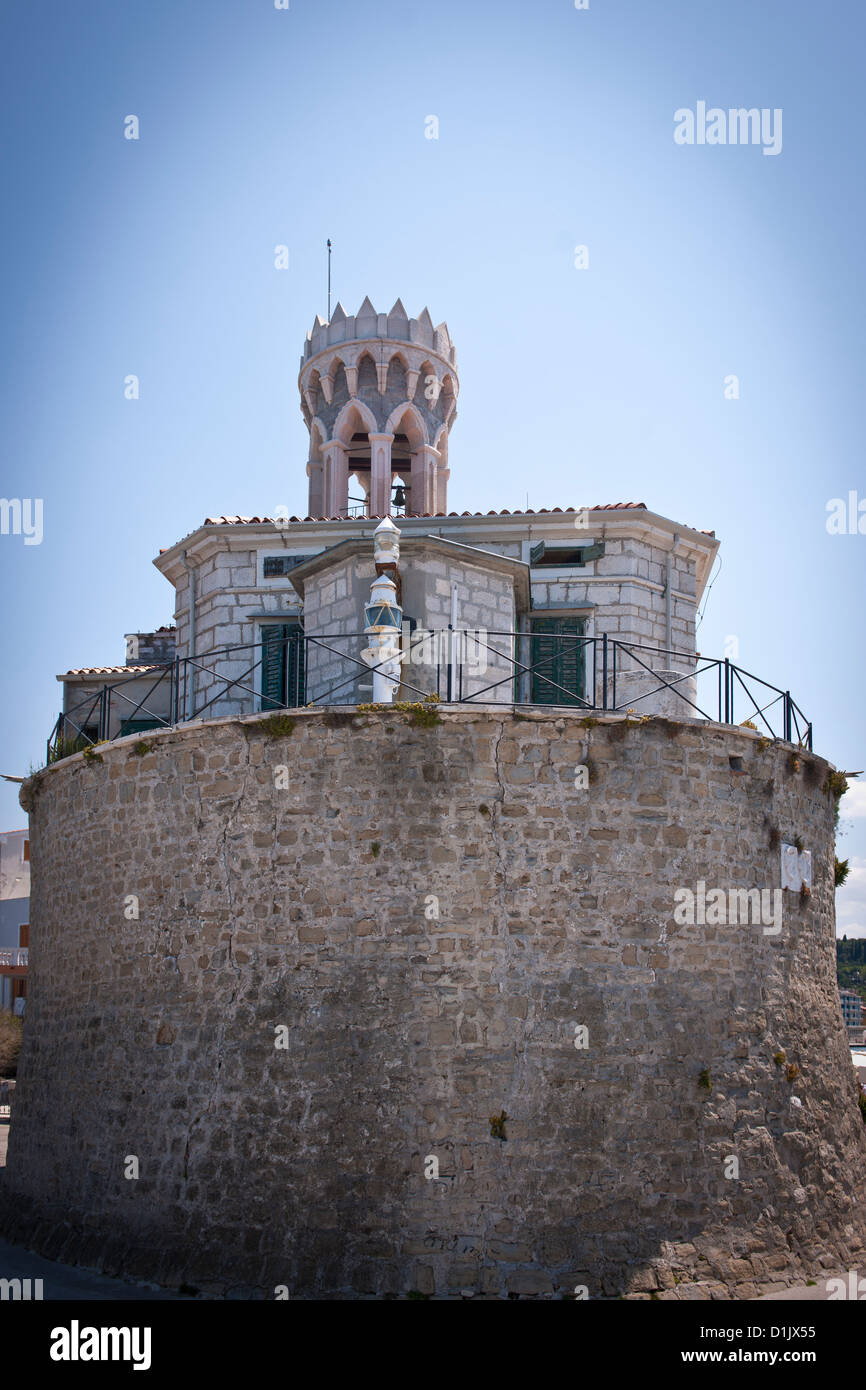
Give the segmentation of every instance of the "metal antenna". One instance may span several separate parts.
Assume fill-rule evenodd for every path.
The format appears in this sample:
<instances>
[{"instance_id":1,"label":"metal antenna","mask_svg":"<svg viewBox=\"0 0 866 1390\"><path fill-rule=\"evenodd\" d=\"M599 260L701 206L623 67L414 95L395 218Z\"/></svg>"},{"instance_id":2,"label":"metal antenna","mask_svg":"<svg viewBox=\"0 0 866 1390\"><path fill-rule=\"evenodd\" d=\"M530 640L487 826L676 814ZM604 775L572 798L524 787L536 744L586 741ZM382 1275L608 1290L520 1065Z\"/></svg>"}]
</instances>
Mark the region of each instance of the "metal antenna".
<instances>
[{"instance_id":1,"label":"metal antenna","mask_svg":"<svg viewBox=\"0 0 866 1390\"><path fill-rule=\"evenodd\" d=\"M330 323L331 313L331 265L332 243L329 238L327 241L328 255L328 320Z\"/></svg>"}]
</instances>

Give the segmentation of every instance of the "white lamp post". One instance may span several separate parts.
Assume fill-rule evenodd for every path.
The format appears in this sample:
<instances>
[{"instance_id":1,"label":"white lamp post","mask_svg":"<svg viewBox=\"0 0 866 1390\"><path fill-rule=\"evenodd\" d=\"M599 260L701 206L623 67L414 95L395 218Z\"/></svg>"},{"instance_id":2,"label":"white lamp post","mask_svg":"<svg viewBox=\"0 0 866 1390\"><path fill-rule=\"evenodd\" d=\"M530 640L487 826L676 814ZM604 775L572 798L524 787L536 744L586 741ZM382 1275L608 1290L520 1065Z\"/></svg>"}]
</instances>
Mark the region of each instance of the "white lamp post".
<instances>
[{"instance_id":1,"label":"white lamp post","mask_svg":"<svg viewBox=\"0 0 866 1390\"><path fill-rule=\"evenodd\" d=\"M392 579L379 572L372 583L370 599L365 608L365 633L369 638L369 646L361 652L361 658L373 669L373 699L375 703L391 703L399 686L403 653L400 647L402 624L402 609L398 603L396 586ZM395 571L399 557L399 531L387 516L374 532L374 552L377 570L386 567Z\"/></svg>"}]
</instances>

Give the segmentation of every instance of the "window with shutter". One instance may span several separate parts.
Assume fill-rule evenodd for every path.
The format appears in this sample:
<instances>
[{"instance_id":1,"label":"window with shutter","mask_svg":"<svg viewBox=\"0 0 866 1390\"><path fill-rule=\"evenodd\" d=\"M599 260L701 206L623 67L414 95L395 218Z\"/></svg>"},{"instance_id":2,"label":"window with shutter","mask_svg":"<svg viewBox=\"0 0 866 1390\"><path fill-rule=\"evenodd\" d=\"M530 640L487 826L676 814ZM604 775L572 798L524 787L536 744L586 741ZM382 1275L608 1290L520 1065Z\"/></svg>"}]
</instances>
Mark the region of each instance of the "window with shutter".
<instances>
[{"instance_id":1,"label":"window with shutter","mask_svg":"<svg viewBox=\"0 0 866 1390\"><path fill-rule=\"evenodd\" d=\"M288 575L293 568L309 559L310 555L279 555L277 556L266 556L263 560L263 578L268 579Z\"/></svg>"},{"instance_id":2,"label":"window with shutter","mask_svg":"<svg viewBox=\"0 0 866 1390\"><path fill-rule=\"evenodd\" d=\"M121 721L120 736L152 730L166 727L165 723L159 719L145 718L130 718Z\"/></svg>"},{"instance_id":3,"label":"window with shutter","mask_svg":"<svg viewBox=\"0 0 866 1390\"><path fill-rule=\"evenodd\" d=\"M531 689L531 703L580 706L585 703L584 644L577 639L585 633L585 619L570 616L536 618L532 620L530 641Z\"/></svg>"},{"instance_id":4,"label":"window with shutter","mask_svg":"<svg viewBox=\"0 0 866 1390\"><path fill-rule=\"evenodd\" d=\"M602 541L578 546L573 546L555 543L551 545L545 542L540 542L532 546L530 552L530 565L535 568L542 567L566 568L583 566L603 556L605 552L605 543Z\"/></svg>"},{"instance_id":5,"label":"window with shutter","mask_svg":"<svg viewBox=\"0 0 866 1390\"><path fill-rule=\"evenodd\" d=\"M286 624L270 623L262 625L261 709L268 710L305 705L305 674L303 628L299 621Z\"/></svg>"}]
</instances>

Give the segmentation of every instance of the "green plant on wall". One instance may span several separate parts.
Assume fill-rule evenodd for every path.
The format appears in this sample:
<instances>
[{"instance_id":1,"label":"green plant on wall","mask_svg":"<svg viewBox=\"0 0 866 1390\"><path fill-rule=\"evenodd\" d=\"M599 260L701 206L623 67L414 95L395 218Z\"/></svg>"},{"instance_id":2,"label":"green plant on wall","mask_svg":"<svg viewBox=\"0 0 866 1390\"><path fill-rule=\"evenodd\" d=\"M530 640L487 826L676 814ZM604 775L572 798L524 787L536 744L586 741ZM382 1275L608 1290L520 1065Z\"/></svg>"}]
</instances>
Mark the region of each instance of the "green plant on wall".
<instances>
[{"instance_id":1,"label":"green plant on wall","mask_svg":"<svg viewBox=\"0 0 866 1390\"><path fill-rule=\"evenodd\" d=\"M267 737L275 739L290 737L295 728L296 721L287 715L271 714L267 719L263 720L261 726Z\"/></svg>"},{"instance_id":2,"label":"green plant on wall","mask_svg":"<svg viewBox=\"0 0 866 1390\"><path fill-rule=\"evenodd\" d=\"M507 1142L507 1137L505 1133L505 1123L507 1119L506 1111L502 1110L498 1116L494 1115L489 1117L489 1121L491 1129L491 1136L498 1139L503 1142Z\"/></svg>"}]
</instances>

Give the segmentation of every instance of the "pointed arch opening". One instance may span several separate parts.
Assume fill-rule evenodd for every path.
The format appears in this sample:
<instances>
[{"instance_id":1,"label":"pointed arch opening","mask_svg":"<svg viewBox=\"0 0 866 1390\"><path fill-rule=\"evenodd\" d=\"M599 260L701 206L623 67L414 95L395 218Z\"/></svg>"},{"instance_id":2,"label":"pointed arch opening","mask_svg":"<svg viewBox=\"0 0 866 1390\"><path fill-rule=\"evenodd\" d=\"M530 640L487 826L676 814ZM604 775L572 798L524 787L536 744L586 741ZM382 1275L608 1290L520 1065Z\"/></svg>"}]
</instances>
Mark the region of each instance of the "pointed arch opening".
<instances>
[{"instance_id":1,"label":"pointed arch opening","mask_svg":"<svg viewBox=\"0 0 866 1390\"><path fill-rule=\"evenodd\" d=\"M350 473L348 480L348 493L346 515L353 518L369 517L370 513L370 476L369 471L365 474L362 469Z\"/></svg>"}]
</instances>

